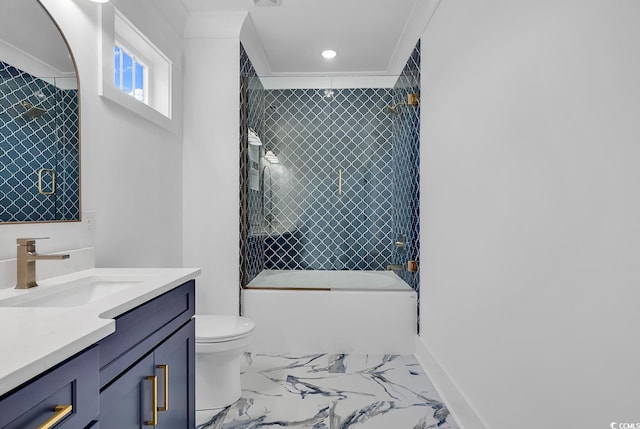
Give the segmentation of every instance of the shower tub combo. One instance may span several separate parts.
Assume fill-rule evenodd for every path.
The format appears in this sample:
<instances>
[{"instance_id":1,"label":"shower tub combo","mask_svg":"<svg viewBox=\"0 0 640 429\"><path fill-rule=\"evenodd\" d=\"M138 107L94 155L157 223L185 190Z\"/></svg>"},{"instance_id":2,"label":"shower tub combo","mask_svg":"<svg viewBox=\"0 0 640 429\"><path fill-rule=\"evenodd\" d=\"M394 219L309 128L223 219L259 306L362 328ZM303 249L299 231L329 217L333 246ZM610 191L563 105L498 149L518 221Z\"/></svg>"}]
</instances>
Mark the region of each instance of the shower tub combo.
<instances>
[{"instance_id":1,"label":"shower tub combo","mask_svg":"<svg viewBox=\"0 0 640 429\"><path fill-rule=\"evenodd\" d=\"M416 334L416 292L393 272L377 271L352 271L264 270L242 290L243 314L255 321L256 327L251 351L259 353L332 353L413 354Z\"/></svg>"}]
</instances>

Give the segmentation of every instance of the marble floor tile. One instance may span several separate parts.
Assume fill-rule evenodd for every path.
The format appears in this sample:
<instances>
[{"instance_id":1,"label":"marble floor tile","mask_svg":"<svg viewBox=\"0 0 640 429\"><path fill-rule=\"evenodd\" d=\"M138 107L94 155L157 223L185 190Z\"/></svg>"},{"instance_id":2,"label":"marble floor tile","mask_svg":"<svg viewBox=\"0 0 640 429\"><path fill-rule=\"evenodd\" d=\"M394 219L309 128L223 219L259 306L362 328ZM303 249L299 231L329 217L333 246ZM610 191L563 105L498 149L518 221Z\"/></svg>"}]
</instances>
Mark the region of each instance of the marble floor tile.
<instances>
[{"instance_id":1,"label":"marble floor tile","mask_svg":"<svg viewBox=\"0 0 640 429\"><path fill-rule=\"evenodd\" d=\"M413 356L320 354L300 356L284 355L261 355L255 354L246 356L242 366L242 398L225 409L197 411L198 429L308 428L313 429L458 429L457 425L426 375Z\"/></svg>"}]
</instances>

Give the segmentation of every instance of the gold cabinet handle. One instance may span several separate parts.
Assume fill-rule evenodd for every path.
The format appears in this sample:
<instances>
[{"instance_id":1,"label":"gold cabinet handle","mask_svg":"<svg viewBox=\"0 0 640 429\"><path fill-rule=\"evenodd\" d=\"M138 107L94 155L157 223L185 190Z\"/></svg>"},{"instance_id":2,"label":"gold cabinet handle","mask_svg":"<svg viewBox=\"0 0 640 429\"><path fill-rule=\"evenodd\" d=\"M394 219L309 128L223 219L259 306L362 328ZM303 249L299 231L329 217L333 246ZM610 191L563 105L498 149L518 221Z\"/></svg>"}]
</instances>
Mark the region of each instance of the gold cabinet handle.
<instances>
[{"instance_id":1,"label":"gold cabinet handle","mask_svg":"<svg viewBox=\"0 0 640 429\"><path fill-rule=\"evenodd\" d=\"M56 414L54 415L41 425L37 429L48 429L52 428L59 422L72 413L73 409L72 405L59 405L54 408Z\"/></svg>"},{"instance_id":2,"label":"gold cabinet handle","mask_svg":"<svg viewBox=\"0 0 640 429\"><path fill-rule=\"evenodd\" d=\"M152 381L152 388L153 392L152 401L152 421L146 421L145 424L147 426L156 426L158 421L157 416L158 407L157 406L158 399L157 394L157 376L147 376L146 379Z\"/></svg>"},{"instance_id":3,"label":"gold cabinet handle","mask_svg":"<svg viewBox=\"0 0 640 429\"><path fill-rule=\"evenodd\" d=\"M158 411L165 412L169 410L169 364L161 364L156 367L163 370L164 386L164 404L162 407L158 407Z\"/></svg>"}]
</instances>

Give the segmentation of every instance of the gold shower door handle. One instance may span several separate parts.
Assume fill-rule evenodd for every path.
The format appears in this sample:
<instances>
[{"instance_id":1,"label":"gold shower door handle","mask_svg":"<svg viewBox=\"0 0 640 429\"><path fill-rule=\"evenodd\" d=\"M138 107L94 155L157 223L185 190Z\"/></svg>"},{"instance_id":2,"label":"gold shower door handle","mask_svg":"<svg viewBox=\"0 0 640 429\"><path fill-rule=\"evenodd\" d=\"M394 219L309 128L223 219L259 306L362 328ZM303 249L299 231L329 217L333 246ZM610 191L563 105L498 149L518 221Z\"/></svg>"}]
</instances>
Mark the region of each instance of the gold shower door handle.
<instances>
[{"instance_id":1,"label":"gold shower door handle","mask_svg":"<svg viewBox=\"0 0 640 429\"><path fill-rule=\"evenodd\" d=\"M55 193L56 183L56 175L54 169L48 169L42 168L38 170L38 192L43 195L51 195ZM45 191L42 184L43 178L43 173L50 173L51 177L51 191Z\"/></svg>"},{"instance_id":2,"label":"gold shower door handle","mask_svg":"<svg viewBox=\"0 0 640 429\"><path fill-rule=\"evenodd\" d=\"M343 180L342 175L343 173L342 169L339 169L338 176L338 195L341 196L342 196L342 182Z\"/></svg>"},{"instance_id":3,"label":"gold shower door handle","mask_svg":"<svg viewBox=\"0 0 640 429\"><path fill-rule=\"evenodd\" d=\"M160 407L157 407L158 411L165 412L169 410L169 364L161 364L156 367L163 370L164 386L164 396L163 394L164 401L164 405Z\"/></svg>"}]
</instances>

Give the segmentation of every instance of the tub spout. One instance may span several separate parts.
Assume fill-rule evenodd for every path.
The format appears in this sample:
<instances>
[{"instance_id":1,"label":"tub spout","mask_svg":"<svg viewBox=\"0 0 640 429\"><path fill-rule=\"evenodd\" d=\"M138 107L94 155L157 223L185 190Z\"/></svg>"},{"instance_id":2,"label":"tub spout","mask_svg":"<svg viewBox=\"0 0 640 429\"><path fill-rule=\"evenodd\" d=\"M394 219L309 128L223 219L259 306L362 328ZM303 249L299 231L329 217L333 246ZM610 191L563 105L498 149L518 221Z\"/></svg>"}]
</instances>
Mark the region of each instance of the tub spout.
<instances>
[{"instance_id":1,"label":"tub spout","mask_svg":"<svg viewBox=\"0 0 640 429\"><path fill-rule=\"evenodd\" d=\"M404 269L403 265L389 264L386 268L387 271L404 271Z\"/></svg>"}]
</instances>

